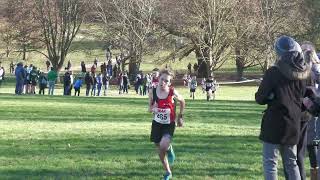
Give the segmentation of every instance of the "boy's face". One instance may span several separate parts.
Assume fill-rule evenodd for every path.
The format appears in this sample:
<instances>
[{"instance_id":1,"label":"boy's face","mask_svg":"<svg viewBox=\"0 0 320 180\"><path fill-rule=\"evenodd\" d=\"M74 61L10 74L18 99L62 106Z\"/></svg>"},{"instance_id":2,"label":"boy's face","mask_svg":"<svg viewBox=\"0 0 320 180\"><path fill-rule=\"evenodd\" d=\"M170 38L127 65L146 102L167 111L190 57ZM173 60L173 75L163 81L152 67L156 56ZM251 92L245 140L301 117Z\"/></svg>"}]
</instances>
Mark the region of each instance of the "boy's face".
<instances>
[{"instance_id":1,"label":"boy's face","mask_svg":"<svg viewBox=\"0 0 320 180\"><path fill-rule=\"evenodd\" d=\"M159 84L160 88L164 90L165 89L171 85L171 76L166 74L162 74L159 79Z\"/></svg>"}]
</instances>

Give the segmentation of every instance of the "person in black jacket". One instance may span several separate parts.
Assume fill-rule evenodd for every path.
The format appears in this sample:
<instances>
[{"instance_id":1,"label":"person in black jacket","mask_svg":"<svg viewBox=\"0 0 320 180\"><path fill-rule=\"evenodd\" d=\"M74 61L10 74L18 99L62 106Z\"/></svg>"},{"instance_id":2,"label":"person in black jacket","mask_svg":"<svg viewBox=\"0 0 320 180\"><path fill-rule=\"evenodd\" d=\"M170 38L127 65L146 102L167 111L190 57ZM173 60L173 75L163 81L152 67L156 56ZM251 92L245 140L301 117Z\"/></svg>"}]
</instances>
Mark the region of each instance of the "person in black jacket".
<instances>
[{"instance_id":1,"label":"person in black jacket","mask_svg":"<svg viewBox=\"0 0 320 180\"><path fill-rule=\"evenodd\" d=\"M278 59L274 66L270 67L266 72L255 96L256 102L262 105L267 104L267 108L264 113L261 124L261 130L259 138L263 141L263 159L264 175L265 179L270 180L277 179L277 163L279 151L283 160L284 169L288 179L297 180L301 179L299 170L296 159L297 159L297 145L299 140L300 124L302 113L302 100L306 91L306 80L309 74L310 68L304 61L300 45L292 38L287 36L280 36L275 43L275 50L278 56Z\"/></svg>"}]
</instances>

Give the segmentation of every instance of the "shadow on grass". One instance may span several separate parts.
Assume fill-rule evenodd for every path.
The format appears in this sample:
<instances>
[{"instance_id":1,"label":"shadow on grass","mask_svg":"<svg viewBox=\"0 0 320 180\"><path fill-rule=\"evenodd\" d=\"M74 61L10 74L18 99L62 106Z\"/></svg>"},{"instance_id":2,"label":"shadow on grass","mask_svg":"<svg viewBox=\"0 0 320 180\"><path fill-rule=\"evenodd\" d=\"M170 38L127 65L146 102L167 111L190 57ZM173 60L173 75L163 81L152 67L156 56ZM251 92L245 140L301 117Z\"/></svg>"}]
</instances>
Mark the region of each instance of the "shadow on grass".
<instances>
[{"instance_id":1,"label":"shadow on grass","mask_svg":"<svg viewBox=\"0 0 320 180\"><path fill-rule=\"evenodd\" d=\"M121 136L123 137L105 136L98 138L83 137L52 140L53 139L39 140L0 140L0 151L3 167L0 166L0 178L34 179L51 178L65 179L70 178L103 179L109 178L124 179L156 179L162 174L161 165L155 152L154 148L147 135L134 135L129 137ZM174 175L177 179L205 179L205 177L222 177L226 176L241 179L249 177L261 178L261 147L256 136L214 136L198 135L190 133L190 135L182 134L175 138L174 145L177 158L173 169ZM71 143L70 147L66 144Z\"/></svg>"}]
</instances>

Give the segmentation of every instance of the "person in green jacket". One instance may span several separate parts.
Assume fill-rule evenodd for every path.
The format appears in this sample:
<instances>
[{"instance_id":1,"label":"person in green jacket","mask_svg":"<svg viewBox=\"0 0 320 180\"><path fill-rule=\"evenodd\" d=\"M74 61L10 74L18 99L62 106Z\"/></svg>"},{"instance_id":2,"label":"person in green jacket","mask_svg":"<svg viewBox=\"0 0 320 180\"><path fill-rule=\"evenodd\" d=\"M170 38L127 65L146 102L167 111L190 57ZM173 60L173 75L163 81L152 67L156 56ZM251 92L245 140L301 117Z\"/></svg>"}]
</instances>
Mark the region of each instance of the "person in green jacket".
<instances>
[{"instance_id":1,"label":"person in green jacket","mask_svg":"<svg viewBox=\"0 0 320 180\"><path fill-rule=\"evenodd\" d=\"M49 95L53 95L55 86L55 83L58 76L57 77L57 72L55 71L53 67L51 67L51 69L48 73L48 80L49 88L48 93Z\"/></svg>"}]
</instances>

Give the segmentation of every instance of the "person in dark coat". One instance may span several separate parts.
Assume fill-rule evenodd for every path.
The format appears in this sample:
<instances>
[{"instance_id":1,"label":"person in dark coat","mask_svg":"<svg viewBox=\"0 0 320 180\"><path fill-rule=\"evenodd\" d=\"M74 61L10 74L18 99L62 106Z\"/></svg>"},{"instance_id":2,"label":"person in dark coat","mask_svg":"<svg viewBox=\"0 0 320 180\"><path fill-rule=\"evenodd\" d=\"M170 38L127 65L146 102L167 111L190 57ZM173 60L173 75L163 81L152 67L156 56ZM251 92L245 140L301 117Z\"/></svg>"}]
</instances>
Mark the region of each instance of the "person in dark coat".
<instances>
[{"instance_id":1,"label":"person in dark coat","mask_svg":"<svg viewBox=\"0 0 320 180\"><path fill-rule=\"evenodd\" d=\"M263 143L263 159L264 175L265 179L270 180L277 179L277 170L278 154L280 153L283 160L284 169L288 179L297 180L301 179L298 165L297 164L297 146L299 139L301 117L302 115L302 100L306 91L306 80L310 72L310 68L303 58L301 47L293 38L286 36L280 36L275 43L275 48L278 58L277 62L265 72L263 79L255 95L256 102L261 105L267 104L267 108L264 112L261 124L261 130L259 138Z\"/></svg>"},{"instance_id":2,"label":"person in dark coat","mask_svg":"<svg viewBox=\"0 0 320 180\"><path fill-rule=\"evenodd\" d=\"M93 84L93 80L94 82L92 75L91 77L90 72L86 72L85 78L86 90L86 96L89 96L90 91Z\"/></svg>"},{"instance_id":3,"label":"person in dark coat","mask_svg":"<svg viewBox=\"0 0 320 180\"><path fill-rule=\"evenodd\" d=\"M23 63L21 62L20 61L17 65L17 66L15 70L16 83L15 94L17 95L21 95L23 91L23 86L24 80L26 77L26 75L23 67Z\"/></svg>"}]
</instances>

